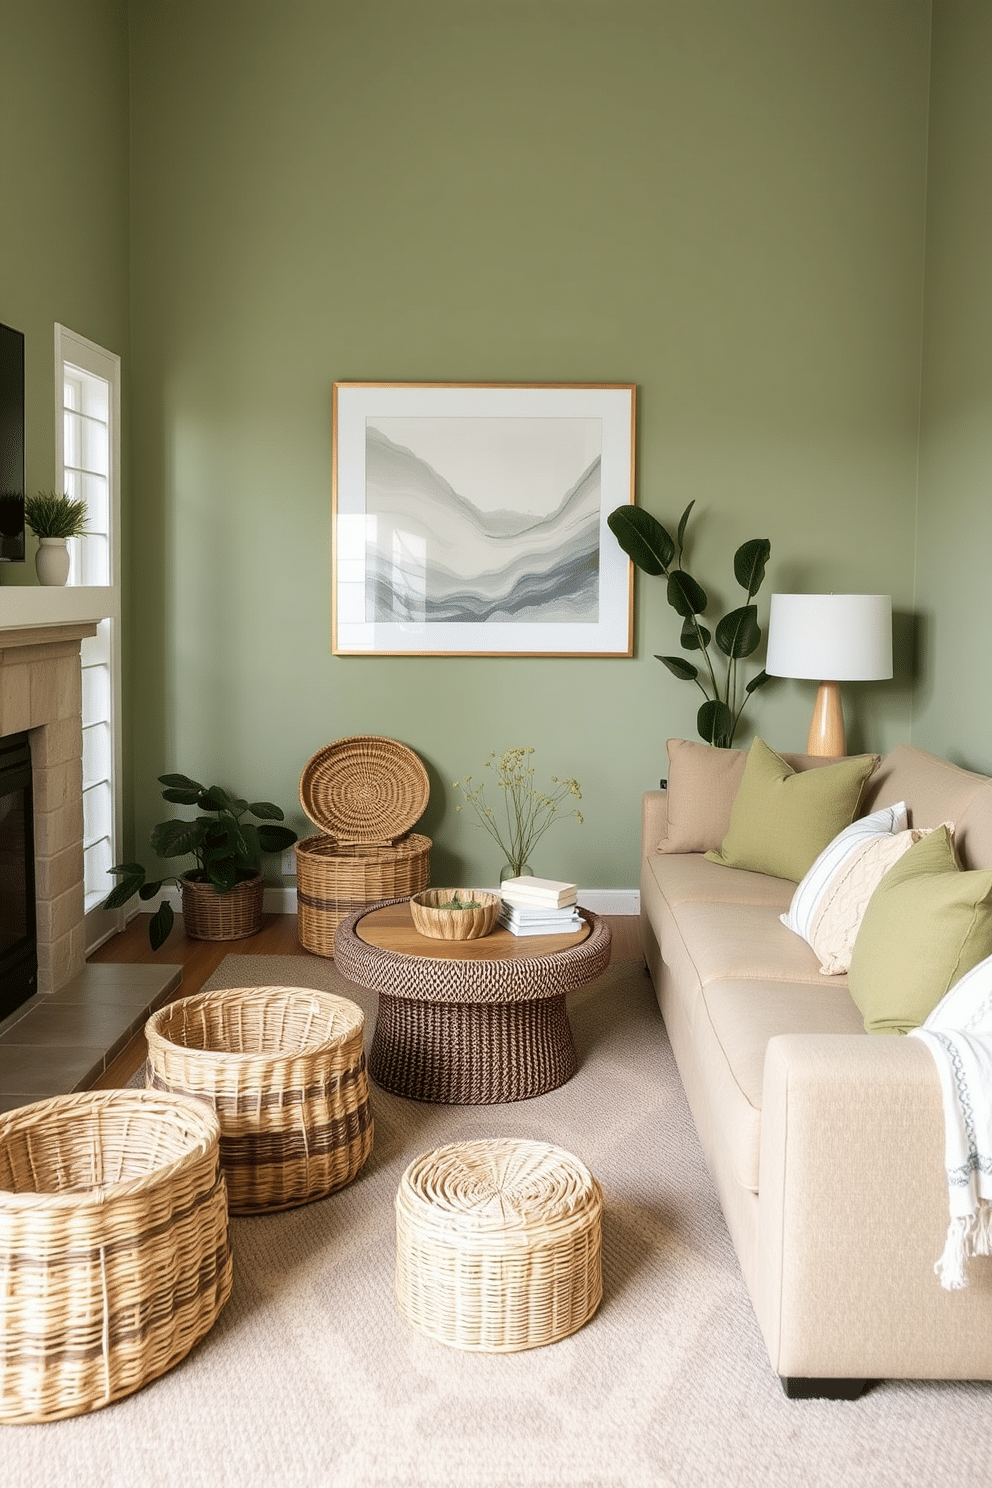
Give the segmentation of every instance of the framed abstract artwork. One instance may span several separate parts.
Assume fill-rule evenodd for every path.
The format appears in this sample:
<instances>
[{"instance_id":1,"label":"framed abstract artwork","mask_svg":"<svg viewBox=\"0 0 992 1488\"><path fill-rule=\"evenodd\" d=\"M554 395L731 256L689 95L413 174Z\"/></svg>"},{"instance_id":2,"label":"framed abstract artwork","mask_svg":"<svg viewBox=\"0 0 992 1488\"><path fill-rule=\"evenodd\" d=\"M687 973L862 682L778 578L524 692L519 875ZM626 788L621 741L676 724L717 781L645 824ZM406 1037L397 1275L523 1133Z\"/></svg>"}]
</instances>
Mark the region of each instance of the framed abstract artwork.
<instances>
[{"instance_id":1,"label":"framed abstract artwork","mask_svg":"<svg viewBox=\"0 0 992 1488\"><path fill-rule=\"evenodd\" d=\"M333 385L333 523L332 648L335 655L628 656L632 654L633 567L606 525L610 511L634 499L635 393L634 385L373 383L339 382Z\"/></svg>"}]
</instances>

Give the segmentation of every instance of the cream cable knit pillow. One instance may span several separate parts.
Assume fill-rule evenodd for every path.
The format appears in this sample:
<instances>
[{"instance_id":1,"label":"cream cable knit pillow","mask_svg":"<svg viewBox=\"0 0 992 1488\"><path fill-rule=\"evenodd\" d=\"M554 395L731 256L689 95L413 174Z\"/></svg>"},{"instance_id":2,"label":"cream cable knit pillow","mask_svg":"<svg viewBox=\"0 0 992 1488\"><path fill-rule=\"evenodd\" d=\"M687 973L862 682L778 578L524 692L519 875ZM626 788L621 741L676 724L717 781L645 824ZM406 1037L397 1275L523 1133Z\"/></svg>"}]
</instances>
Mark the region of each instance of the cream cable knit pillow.
<instances>
[{"instance_id":1,"label":"cream cable knit pillow","mask_svg":"<svg viewBox=\"0 0 992 1488\"><path fill-rule=\"evenodd\" d=\"M870 897L888 870L923 833L906 829L907 805L901 801L853 822L828 844L797 887L788 912L780 917L783 924L808 942L820 960L822 974L833 975L847 972L857 932Z\"/></svg>"}]
</instances>

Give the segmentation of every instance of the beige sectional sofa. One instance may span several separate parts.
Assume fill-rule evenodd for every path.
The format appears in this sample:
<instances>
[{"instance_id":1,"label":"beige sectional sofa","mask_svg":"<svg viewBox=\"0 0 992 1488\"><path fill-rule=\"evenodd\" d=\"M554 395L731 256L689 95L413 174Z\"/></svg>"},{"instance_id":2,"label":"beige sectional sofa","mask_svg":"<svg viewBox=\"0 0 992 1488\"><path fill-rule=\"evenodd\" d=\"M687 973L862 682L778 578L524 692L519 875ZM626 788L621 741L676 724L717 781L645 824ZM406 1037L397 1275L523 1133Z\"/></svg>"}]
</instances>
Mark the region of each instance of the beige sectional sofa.
<instances>
[{"instance_id":1,"label":"beige sectional sofa","mask_svg":"<svg viewBox=\"0 0 992 1488\"><path fill-rule=\"evenodd\" d=\"M948 1226L948 1197L943 1165L943 1117L937 1072L927 1048L918 1039L867 1034L843 976L824 977L809 946L779 922L796 886L790 881L719 865L696 851L671 851L681 840L699 848L727 822L739 776L731 771L713 785L687 792L670 772L668 788L644 796L640 913L644 952L694 1119L771 1360L789 1395L853 1398L870 1379L899 1378L992 1380L992 1257L972 1260L965 1289L946 1292L933 1272ZM899 746L884 758L868 782L858 813L905 799L911 827L955 822L955 846L963 867L992 867L992 781L911 747ZM679 839L668 837L670 807ZM703 823L693 842L693 813Z\"/></svg>"}]
</instances>

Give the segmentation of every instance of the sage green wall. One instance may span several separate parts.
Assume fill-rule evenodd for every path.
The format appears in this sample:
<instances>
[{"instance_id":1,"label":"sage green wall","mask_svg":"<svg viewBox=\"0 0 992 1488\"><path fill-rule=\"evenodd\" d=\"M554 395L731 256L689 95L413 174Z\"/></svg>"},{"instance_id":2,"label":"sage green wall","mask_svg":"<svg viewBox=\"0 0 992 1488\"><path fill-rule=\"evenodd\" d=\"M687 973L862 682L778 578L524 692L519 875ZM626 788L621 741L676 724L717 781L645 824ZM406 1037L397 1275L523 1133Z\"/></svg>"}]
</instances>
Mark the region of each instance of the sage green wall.
<instances>
[{"instance_id":1,"label":"sage green wall","mask_svg":"<svg viewBox=\"0 0 992 1488\"><path fill-rule=\"evenodd\" d=\"M133 603L142 658L130 677L138 843L161 812L154 776L177 768L294 806L301 767L329 739L378 732L413 746L431 770L435 881L493 879L501 856L454 811L450 781L510 744L535 745L538 769L580 779L587 825L556 827L533 862L537 872L569 872L590 888L634 885L639 797L665 771L665 737L693 734L698 693L665 674L652 652L676 648L675 620L657 583L638 581L635 659L336 659L329 654L331 382L335 379L636 382L639 389L639 502L670 521L695 497L693 563L724 605L736 604L730 555L746 537L768 535L774 551L767 588L888 591L902 611L912 607L930 6L923 0L489 0L283 0L133 0L131 22L134 473ZM851 744L884 748L909 734L910 696L906 680L851 694ZM803 746L813 687L785 682L759 699L753 722L779 748Z\"/></svg>"},{"instance_id":2,"label":"sage green wall","mask_svg":"<svg viewBox=\"0 0 992 1488\"><path fill-rule=\"evenodd\" d=\"M989 556L992 551L992 217L992 104L986 63L992 54L992 9L986 3L937 0L934 19L927 241L927 270L918 593L923 638L920 698L914 722L914 742L981 771L992 771L992 607L989 602Z\"/></svg>"},{"instance_id":3,"label":"sage green wall","mask_svg":"<svg viewBox=\"0 0 992 1488\"><path fill-rule=\"evenodd\" d=\"M129 313L127 28L123 0L0 0L0 47L3 59L3 114L0 129L0 319L25 333L26 407L26 490L51 489L55 480L54 323L60 323L127 359ZM0 584L34 584L34 539L28 534L28 562L0 565Z\"/></svg>"}]
</instances>

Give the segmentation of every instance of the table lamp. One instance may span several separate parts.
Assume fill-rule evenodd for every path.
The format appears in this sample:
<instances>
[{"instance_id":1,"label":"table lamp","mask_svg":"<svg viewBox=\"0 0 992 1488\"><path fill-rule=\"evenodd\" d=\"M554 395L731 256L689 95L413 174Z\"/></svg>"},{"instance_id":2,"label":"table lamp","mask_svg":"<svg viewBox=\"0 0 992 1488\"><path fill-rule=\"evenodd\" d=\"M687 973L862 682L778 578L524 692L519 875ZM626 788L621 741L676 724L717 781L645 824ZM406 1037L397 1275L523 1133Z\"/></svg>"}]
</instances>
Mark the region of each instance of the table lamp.
<instances>
[{"instance_id":1,"label":"table lamp","mask_svg":"<svg viewBox=\"0 0 992 1488\"><path fill-rule=\"evenodd\" d=\"M842 755L847 751L839 683L849 681L881 680L892 677L891 597L887 595L842 594L773 594L771 598L765 670L773 676L819 681L806 751L813 755Z\"/></svg>"}]
</instances>

